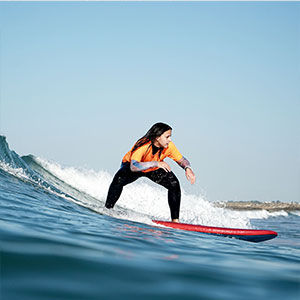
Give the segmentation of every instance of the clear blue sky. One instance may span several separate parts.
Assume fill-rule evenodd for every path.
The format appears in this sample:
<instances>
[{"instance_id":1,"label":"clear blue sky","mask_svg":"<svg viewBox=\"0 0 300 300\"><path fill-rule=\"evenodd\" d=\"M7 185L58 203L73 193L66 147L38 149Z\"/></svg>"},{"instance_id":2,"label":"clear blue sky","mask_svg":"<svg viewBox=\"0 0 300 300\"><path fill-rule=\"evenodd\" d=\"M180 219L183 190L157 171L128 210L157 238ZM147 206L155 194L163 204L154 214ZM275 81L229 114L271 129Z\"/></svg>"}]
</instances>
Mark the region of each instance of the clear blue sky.
<instances>
[{"instance_id":1,"label":"clear blue sky","mask_svg":"<svg viewBox=\"0 0 300 300\"><path fill-rule=\"evenodd\" d=\"M192 193L204 192L210 201L221 200L300 201L300 148L299 144L300 112L300 3L294 2L188 2L148 2L106 3L96 2L9 3L1 2L0 7L0 61L1 65L0 132L6 136L11 148L21 155L32 154L70 166L80 166L98 170L106 169L112 174L116 171L125 152L157 121L169 123L173 128L173 139L178 148L191 162L197 176L197 184L190 188L180 167L171 164L185 189Z\"/></svg>"}]
</instances>

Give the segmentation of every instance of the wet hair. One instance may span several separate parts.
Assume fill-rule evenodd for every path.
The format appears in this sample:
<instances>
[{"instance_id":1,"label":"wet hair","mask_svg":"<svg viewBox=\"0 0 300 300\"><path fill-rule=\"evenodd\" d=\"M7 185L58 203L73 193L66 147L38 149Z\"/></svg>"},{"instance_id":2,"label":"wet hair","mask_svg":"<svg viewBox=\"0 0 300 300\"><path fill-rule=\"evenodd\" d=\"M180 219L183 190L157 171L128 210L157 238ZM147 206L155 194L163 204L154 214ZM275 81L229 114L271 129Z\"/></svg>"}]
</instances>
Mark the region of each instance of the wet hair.
<instances>
[{"instance_id":1,"label":"wet hair","mask_svg":"<svg viewBox=\"0 0 300 300\"><path fill-rule=\"evenodd\" d=\"M160 136L165 132L173 129L168 125L164 123L160 122L155 124L154 124L143 137L140 138L135 144L131 152L132 153L138 148L144 145L149 142L151 142L151 144L153 144L156 138Z\"/></svg>"}]
</instances>

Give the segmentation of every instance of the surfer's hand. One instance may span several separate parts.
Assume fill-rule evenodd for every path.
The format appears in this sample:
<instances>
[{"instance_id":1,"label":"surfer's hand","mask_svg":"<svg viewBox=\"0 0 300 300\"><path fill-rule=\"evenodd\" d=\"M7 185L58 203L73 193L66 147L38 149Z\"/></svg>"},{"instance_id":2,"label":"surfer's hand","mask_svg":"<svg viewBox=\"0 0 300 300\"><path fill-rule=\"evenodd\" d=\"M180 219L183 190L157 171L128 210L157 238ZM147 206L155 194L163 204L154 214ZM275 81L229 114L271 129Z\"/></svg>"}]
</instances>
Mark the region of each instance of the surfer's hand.
<instances>
[{"instance_id":1,"label":"surfer's hand","mask_svg":"<svg viewBox=\"0 0 300 300\"><path fill-rule=\"evenodd\" d=\"M196 179L195 175L192 170L193 169L187 168L186 169L185 173L187 180L191 182L191 184L194 184Z\"/></svg>"},{"instance_id":2,"label":"surfer's hand","mask_svg":"<svg viewBox=\"0 0 300 300\"><path fill-rule=\"evenodd\" d=\"M163 160L162 162L158 162L158 168L162 168L163 169L167 172L170 172L171 170L170 166L165 162Z\"/></svg>"}]
</instances>

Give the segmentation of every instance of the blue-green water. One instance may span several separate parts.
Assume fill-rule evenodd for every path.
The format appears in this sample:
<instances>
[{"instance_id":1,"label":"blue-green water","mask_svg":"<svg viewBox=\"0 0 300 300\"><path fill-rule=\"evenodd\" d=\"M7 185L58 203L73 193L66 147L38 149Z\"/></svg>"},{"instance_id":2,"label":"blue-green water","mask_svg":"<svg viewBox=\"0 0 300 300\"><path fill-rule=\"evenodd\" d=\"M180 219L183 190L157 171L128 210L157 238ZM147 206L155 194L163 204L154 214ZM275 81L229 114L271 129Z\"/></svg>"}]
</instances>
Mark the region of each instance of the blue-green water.
<instances>
[{"instance_id":1,"label":"blue-green water","mask_svg":"<svg viewBox=\"0 0 300 300\"><path fill-rule=\"evenodd\" d=\"M233 217L229 222L255 228L271 229L278 232L278 237L272 240L256 244L238 240L170 229L155 226L150 220L154 217L151 208L140 209L140 201L135 203L138 208L127 207L129 189L114 211L106 211L103 206L111 174L86 172L45 162L32 156L20 157L9 149L5 139L0 137L0 219L1 299L40 299L221 299L300 299L300 217L298 212L291 213L243 212L231 211L210 206L203 200L197 198L202 212L202 222L212 222L212 218L219 215L219 220L209 225L229 225L223 219ZM147 181L135 185L136 192L133 198L141 195L137 194L141 187L145 196L149 191L154 198L160 197L161 190L156 191L156 187L148 187ZM188 204L182 208L185 221L198 222L194 214L190 221L184 211L188 209ZM162 207L160 218L168 218ZM99 186L92 189L98 181ZM182 199L190 199L188 195ZM87 186L86 191L81 186Z\"/></svg>"}]
</instances>

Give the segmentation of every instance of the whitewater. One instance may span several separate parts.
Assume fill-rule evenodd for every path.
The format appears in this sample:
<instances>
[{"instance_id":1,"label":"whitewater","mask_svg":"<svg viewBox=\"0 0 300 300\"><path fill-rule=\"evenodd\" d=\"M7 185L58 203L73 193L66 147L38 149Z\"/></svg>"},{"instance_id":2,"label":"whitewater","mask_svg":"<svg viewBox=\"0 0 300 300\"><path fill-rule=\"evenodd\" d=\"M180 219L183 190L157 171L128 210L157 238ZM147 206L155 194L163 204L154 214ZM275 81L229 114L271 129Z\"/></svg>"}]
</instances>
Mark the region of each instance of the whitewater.
<instances>
[{"instance_id":1,"label":"whitewater","mask_svg":"<svg viewBox=\"0 0 300 300\"><path fill-rule=\"evenodd\" d=\"M210 236L164 228L153 223L152 219L169 220L170 213L167 201L167 191L144 178L126 186L114 209L108 210L104 206L108 189L113 175L103 170L98 171L61 165L50 160L32 155L21 156L10 149L5 137L0 135L0 183L1 293L2 299L100 299L104 298L187 299L265 299L271 297L275 299L298 299L300 292L300 211L298 202L285 203L279 202L270 203L244 202L212 203L200 195L189 194L182 190L180 222L212 226L277 230L278 235L276 239L257 244L221 237Z\"/></svg>"}]
</instances>

